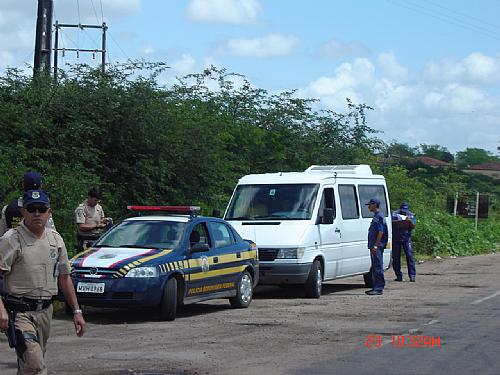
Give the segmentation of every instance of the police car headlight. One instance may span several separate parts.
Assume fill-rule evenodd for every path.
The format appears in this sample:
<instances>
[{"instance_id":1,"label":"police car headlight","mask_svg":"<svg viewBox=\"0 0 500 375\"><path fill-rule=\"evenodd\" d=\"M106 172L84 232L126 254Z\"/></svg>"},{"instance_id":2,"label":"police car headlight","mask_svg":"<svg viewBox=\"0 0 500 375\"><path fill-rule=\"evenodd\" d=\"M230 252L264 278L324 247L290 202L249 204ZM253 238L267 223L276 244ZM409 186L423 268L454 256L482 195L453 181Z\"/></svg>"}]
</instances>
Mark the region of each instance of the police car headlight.
<instances>
[{"instance_id":1,"label":"police car headlight","mask_svg":"<svg viewBox=\"0 0 500 375\"><path fill-rule=\"evenodd\" d=\"M305 247L301 247L297 248L282 248L278 251L276 259L299 259L303 257L305 251Z\"/></svg>"},{"instance_id":2,"label":"police car headlight","mask_svg":"<svg viewBox=\"0 0 500 375\"><path fill-rule=\"evenodd\" d=\"M158 269L155 267L137 267L132 269L124 276L127 277L142 278L146 278L157 277L158 275Z\"/></svg>"}]
</instances>

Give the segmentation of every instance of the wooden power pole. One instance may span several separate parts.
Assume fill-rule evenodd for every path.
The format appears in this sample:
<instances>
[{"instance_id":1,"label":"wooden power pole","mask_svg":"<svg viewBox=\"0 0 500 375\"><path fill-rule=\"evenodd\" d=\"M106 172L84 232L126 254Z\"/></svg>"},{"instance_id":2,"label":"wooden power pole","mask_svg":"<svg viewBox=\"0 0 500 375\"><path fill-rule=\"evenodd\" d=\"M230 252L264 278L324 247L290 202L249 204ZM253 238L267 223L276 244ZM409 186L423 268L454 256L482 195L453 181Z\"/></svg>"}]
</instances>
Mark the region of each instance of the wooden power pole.
<instances>
[{"instance_id":1,"label":"wooden power pole","mask_svg":"<svg viewBox=\"0 0 500 375\"><path fill-rule=\"evenodd\" d=\"M34 75L35 75L42 71L50 72L51 62L52 17L53 11L53 0L38 0L38 7L36 29L34 61Z\"/></svg>"}]
</instances>

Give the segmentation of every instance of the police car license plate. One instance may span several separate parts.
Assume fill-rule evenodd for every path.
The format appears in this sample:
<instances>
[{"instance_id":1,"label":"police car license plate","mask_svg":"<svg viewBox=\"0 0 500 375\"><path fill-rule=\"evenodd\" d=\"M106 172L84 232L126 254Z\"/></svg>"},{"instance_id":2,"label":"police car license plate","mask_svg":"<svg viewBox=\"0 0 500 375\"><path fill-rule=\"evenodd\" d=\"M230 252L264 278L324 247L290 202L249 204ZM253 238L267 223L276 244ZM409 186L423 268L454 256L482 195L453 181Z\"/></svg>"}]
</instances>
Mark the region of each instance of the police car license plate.
<instances>
[{"instance_id":1,"label":"police car license plate","mask_svg":"<svg viewBox=\"0 0 500 375\"><path fill-rule=\"evenodd\" d=\"M79 282L77 285L77 292L84 293L104 293L104 291L105 283L91 283Z\"/></svg>"}]
</instances>

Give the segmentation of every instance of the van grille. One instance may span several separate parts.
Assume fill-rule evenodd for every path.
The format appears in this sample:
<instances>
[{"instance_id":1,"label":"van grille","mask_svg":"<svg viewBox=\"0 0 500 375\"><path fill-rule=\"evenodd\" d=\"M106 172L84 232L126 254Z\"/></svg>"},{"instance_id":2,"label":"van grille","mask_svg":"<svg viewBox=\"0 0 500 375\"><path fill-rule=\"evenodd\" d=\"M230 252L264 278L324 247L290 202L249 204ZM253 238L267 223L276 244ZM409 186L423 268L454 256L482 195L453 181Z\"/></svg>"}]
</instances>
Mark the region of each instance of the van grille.
<instances>
[{"instance_id":1,"label":"van grille","mask_svg":"<svg viewBox=\"0 0 500 375\"><path fill-rule=\"evenodd\" d=\"M260 246L258 250L259 254L259 260L262 261L273 261L275 260L278 253L279 249L275 248L260 248Z\"/></svg>"}]
</instances>

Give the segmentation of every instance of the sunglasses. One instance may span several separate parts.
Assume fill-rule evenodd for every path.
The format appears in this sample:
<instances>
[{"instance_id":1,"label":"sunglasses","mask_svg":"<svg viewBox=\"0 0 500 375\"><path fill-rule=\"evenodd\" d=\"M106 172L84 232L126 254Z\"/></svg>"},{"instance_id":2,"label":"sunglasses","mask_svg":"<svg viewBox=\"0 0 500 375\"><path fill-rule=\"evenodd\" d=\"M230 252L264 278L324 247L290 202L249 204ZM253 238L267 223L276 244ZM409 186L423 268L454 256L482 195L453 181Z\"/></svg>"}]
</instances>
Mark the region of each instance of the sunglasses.
<instances>
[{"instance_id":1,"label":"sunglasses","mask_svg":"<svg viewBox=\"0 0 500 375\"><path fill-rule=\"evenodd\" d=\"M42 214L47 212L49 208L45 206L38 206L33 205L26 207L26 210L30 213L35 213L33 212L37 211Z\"/></svg>"}]
</instances>

